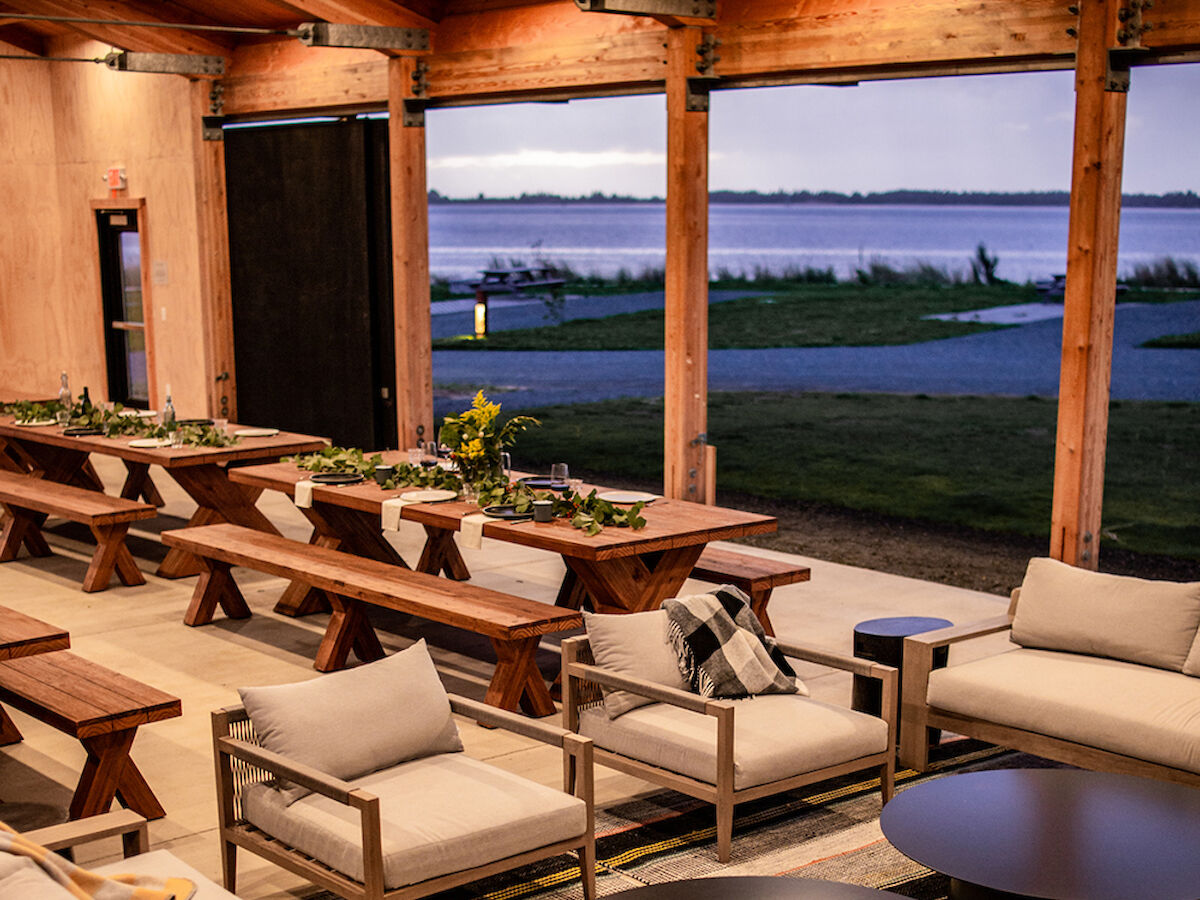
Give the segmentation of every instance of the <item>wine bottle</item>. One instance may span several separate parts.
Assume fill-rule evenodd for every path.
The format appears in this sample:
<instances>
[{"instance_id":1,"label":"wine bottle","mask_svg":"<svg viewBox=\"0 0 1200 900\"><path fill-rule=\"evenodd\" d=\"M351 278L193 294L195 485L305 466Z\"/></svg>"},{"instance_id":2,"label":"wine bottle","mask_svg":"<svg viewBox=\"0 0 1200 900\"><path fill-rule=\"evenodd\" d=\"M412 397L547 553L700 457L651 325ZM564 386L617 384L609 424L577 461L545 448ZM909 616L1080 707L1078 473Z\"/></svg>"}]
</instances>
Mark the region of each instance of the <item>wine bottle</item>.
<instances>
[{"instance_id":1,"label":"wine bottle","mask_svg":"<svg viewBox=\"0 0 1200 900\"><path fill-rule=\"evenodd\" d=\"M176 430L176 412L172 401L169 384L167 386L167 391L161 417L162 426L169 432Z\"/></svg>"},{"instance_id":2,"label":"wine bottle","mask_svg":"<svg viewBox=\"0 0 1200 900\"><path fill-rule=\"evenodd\" d=\"M73 405L73 399L70 390L67 371L63 371L60 376L60 389L58 393L58 400L62 408L69 411Z\"/></svg>"},{"instance_id":3,"label":"wine bottle","mask_svg":"<svg viewBox=\"0 0 1200 900\"><path fill-rule=\"evenodd\" d=\"M81 396L81 405L82 409L85 414L91 411L92 407L88 386L84 386Z\"/></svg>"}]
</instances>

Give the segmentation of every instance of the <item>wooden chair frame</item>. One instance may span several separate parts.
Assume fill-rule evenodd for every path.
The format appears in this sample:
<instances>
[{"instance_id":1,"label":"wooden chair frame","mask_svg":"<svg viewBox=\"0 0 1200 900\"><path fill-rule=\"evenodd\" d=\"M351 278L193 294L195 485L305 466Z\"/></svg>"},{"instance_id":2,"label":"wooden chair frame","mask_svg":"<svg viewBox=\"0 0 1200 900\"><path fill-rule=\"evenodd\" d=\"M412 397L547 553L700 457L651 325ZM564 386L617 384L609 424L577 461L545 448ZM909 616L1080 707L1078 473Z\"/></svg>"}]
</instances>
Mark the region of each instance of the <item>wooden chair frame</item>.
<instances>
[{"instance_id":1,"label":"wooden chair frame","mask_svg":"<svg viewBox=\"0 0 1200 900\"><path fill-rule=\"evenodd\" d=\"M894 793L897 693L898 677L896 668L799 644L778 642L779 649L788 657L820 664L878 680L882 683L882 718L888 725L888 746L886 750L780 780L737 790L734 786L735 701L709 698L595 667L587 637L564 639L562 646L565 693L563 704L564 726L571 731L579 731L579 709L600 701L599 685L630 692L687 710L714 717L717 721L716 770L712 784L600 748L593 749L596 762L716 805L718 861L727 863L731 856L734 805L872 767L879 767L882 801L886 804Z\"/></svg>"},{"instance_id":2,"label":"wooden chair frame","mask_svg":"<svg viewBox=\"0 0 1200 900\"><path fill-rule=\"evenodd\" d=\"M540 860L573 851L578 855L585 900L595 900L595 869L593 750L592 741L562 729L456 695L449 695L452 711L487 726L498 727L563 749L564 790L585 801L588 823L585 834L469 869L390 890L385 889L379 798L346 782L280 756L258 745L244 707L238 706L212 712L223 879L226 890L236 892L236 848L244 848L348 900L396 900L422 897ZM280 777L357 810L361 814L365 880L360 883L262 832L241 818L240 791L245 784Z\"/></svg>"},{"instance_id":3,"label":"wooden chair frame","mask_svg":"<svg viewBox=\"0 0 1200 900\"><path fill-rule=\"evenodd\" d=\"M1083 768L1147 777L1200 787L1199 774L983 719L978 719L930 706L927 701L929 680L936 649L980 637L1010 631L1020 592L1014 589L1008 613L1002 616L907 637L904 642L903 697L900 764L922 773L928 768L929 729L940 729Z\"/></svg>"}]
</instances>

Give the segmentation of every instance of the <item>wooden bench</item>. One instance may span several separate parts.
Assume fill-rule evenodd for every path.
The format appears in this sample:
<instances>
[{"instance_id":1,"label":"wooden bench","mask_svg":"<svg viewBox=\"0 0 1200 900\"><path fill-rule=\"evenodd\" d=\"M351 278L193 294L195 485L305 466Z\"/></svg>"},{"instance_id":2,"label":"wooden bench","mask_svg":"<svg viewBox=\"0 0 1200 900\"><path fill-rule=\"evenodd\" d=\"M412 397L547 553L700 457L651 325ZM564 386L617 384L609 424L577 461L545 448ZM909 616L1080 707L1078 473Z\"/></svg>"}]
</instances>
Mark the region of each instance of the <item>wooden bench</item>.
<instances>
[{"instance_id":1,"label":"wooden bench","mask_svg":"<svg viewBox=\"0 0 1200 900\"><path fill-rule=\"evenodd\" d=\"M767 634L774 636L774 629L767 612L767 606L774 587L811 580L811 572L809 567L797 565L788 561L752 555L706 546L689 576L698 580L721 584L731 584L738 587L750 596L752 608Z\"/></svg>"},{"instance_id":2,"label":"wooden bench","mask_svg":"<svg viewBox=\"0 0 1200 900\"><path fill-rule=\"evenodd\" d=\"M162 532L163 543L197 555L204 567L183 621L193 626L210 623L218 604L230 618L247 618L251 613L229 570L236 565L305 583L328 594L333 610L313 666L321 672L344 667L351 648L363 662L380 658L385 654L365 613L366 604L389 608L489 637L497 654L497 666L485 697L486 703L513 711L518 705L533 716L546 716L556 711L534 659L541 636L582 627L581 614L535 601L407 569L395 565L230 524L216 524Z\"/></svg>"},{"instance_id":3,"label":"wooden bench","mask_svg":"<svg viewBox=\"0 0 1200 900\"><path fill-rule=\"evenodd\" d=\"M52 553L40 529L49 514L89 526L97 542L97 547L83 580L83 591L92 592L106 589L115 568L121 583L128 586L145 584L144 578L124 542L131 521L152 518L158 514L151 505L37 477L0 470L0 503L9 513L0 532L0 563L16 559L22 543L26 544L32 556L47 556Z\"/></svg>"},{"instance_id":4,"label":"wooden bench","mask_svg":"<svg viewBox=\"0 0 1200 900\"><path fill-rule=\"evenodd\" d=\"M80 740L88 755L70 806L72 820L107 812L115 796L123 804L149 819L161 818L165 812L129 754L139 725L181 715L181 701L177 698L64 650L0 662L0 700ZM0 744L10 744L22 740L21 733L6 712L0 708Z\"/></svg>"}]
</instances>

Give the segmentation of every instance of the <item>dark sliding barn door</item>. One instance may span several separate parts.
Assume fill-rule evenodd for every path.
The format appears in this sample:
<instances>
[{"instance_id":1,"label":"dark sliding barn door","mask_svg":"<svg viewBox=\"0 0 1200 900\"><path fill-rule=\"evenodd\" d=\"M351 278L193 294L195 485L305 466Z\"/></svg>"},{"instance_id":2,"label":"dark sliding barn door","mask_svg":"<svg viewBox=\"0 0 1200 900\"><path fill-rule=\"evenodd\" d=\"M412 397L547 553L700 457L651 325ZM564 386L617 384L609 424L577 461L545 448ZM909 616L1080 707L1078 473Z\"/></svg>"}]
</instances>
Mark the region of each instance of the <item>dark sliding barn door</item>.
<instances>
[{"instance_id":1,"label":"dark sliding barn door","mask_svg":"<svg viewBox=\"0 0 1200 900\"><path fill-rule=\"evenodd\" d=\"M395 447L394 370L386 135L386 123L353 119L331 123L229 129L225 133L234 335L239 421L330 437L339 445L372 448Z\"/></svg>"}]
</instances>

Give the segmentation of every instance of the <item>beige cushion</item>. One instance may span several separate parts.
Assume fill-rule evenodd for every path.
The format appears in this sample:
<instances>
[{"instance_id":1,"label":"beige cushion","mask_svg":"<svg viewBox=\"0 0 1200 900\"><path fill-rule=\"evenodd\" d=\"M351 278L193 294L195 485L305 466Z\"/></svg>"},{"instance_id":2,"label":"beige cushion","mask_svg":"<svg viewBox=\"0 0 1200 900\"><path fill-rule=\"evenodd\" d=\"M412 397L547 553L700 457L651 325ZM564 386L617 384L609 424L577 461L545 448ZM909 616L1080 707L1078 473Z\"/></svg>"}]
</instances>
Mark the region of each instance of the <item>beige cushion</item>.
<instances>
[{"instance_id":1,"label":"beige cushion","mask_svg":"<svg viewBox=\"0 0 1200 900\"><path fill-rule=\"evenodd\" d=\"M1200 677L1200 629L1198 632L1187 659L1184 664L1182 670L1184 674L1196 677Z\"/></svg>"},{"instance_id":2,"label":"beige cushion","mask_svg":"<svg viewBox=\"0 0 1200 900\"><path fill-rule=\"evenodd\" d=\"M1047 735L1200 774L1200 681L1182 674L1110 659L1035 649L1020 649L931 672L927 697L932 707Z\"/></svg>"},{"instance_id":3,"label":"beige cushion","mask_svg":"<svg viewBox=\"0 0 1200 900\"><path fill-rule=\"evenodd\" d=\"M770 694L737 701L734 717L734 789L764 784L881 752L887 747L887 724L878 718L794 694ZM597 746L711 784L716 784L716 718L657 703L628 712L613 721L597 708L581 709L579 733L591 738Z\"/></svg>"},{"instance_id":4,"label":"beige cushion","mask_svg":"<svg viewBox=\"0 0 1200 900\"><path fill-rule=\"evenodd\" d=\"M457 753L413 760L355 781L354 786L380 797L386 888L395 888L480 865L584 834L587 828L586 805L579 799ZM356 880L362 882L361 819L359 812L315 793L289 805L281 792L259 783L243 793L243 808L246 819L260 829Z\"/></svg>"},{"instance_id":5,"label":"beige cushion","mask_svg":"<svg viewBox=\"0 0 1200 900\"><path fill-rule=\"evenodd\" d=\"M347 781L412 758L462 749L447 697L423 640L389 657L364 665L293 684L238 689L261 744L267 749Z\"/></svg>"},{"instance_id":6,"label":"beige cushion","mask_svg":"<svg viewBox=\"0 0 1200 900\"><path fill-rule=\"evenodd\" d=\"M1200 627L1200 582L1184 583L1157 581L1099 573L1073 567L1053 559L1032 558L1021 588L1012 630L1012 639L1023 646L1104 656L1181 672Z\"/></svg>"},{"instance_id":7,"label":"beige cushion","mask_svg":"<svg viewBox=\"0 0 1200 900\"><path fill-rule=\"evenodd\" d=\"M147 852L128 859L122 859L91 868L93 872L108 876L130 872L162 879L177 877L190 879L196 887L195 893L187 900L238 900L235 896L213 882L191 866L181 861L169 851L160 849Z\"/></svg>"},{"instance_id":8,"label":"beige cushion","mask_svg":"<svg viewBox=\"0 0 1200 900\"><path fill-rule=\"evenodd\" d=\"M584 613L584 620L593 656L598 666L625 675L685 691L691 690L679 669L677 656L669 641L667 633L668 619L665 610L627 614L598 614ZM615 718L630 710L653 703L650 699L625 691L616 691L604 688L604 706L609 717Z\"/></svg>"}]
</instances>

